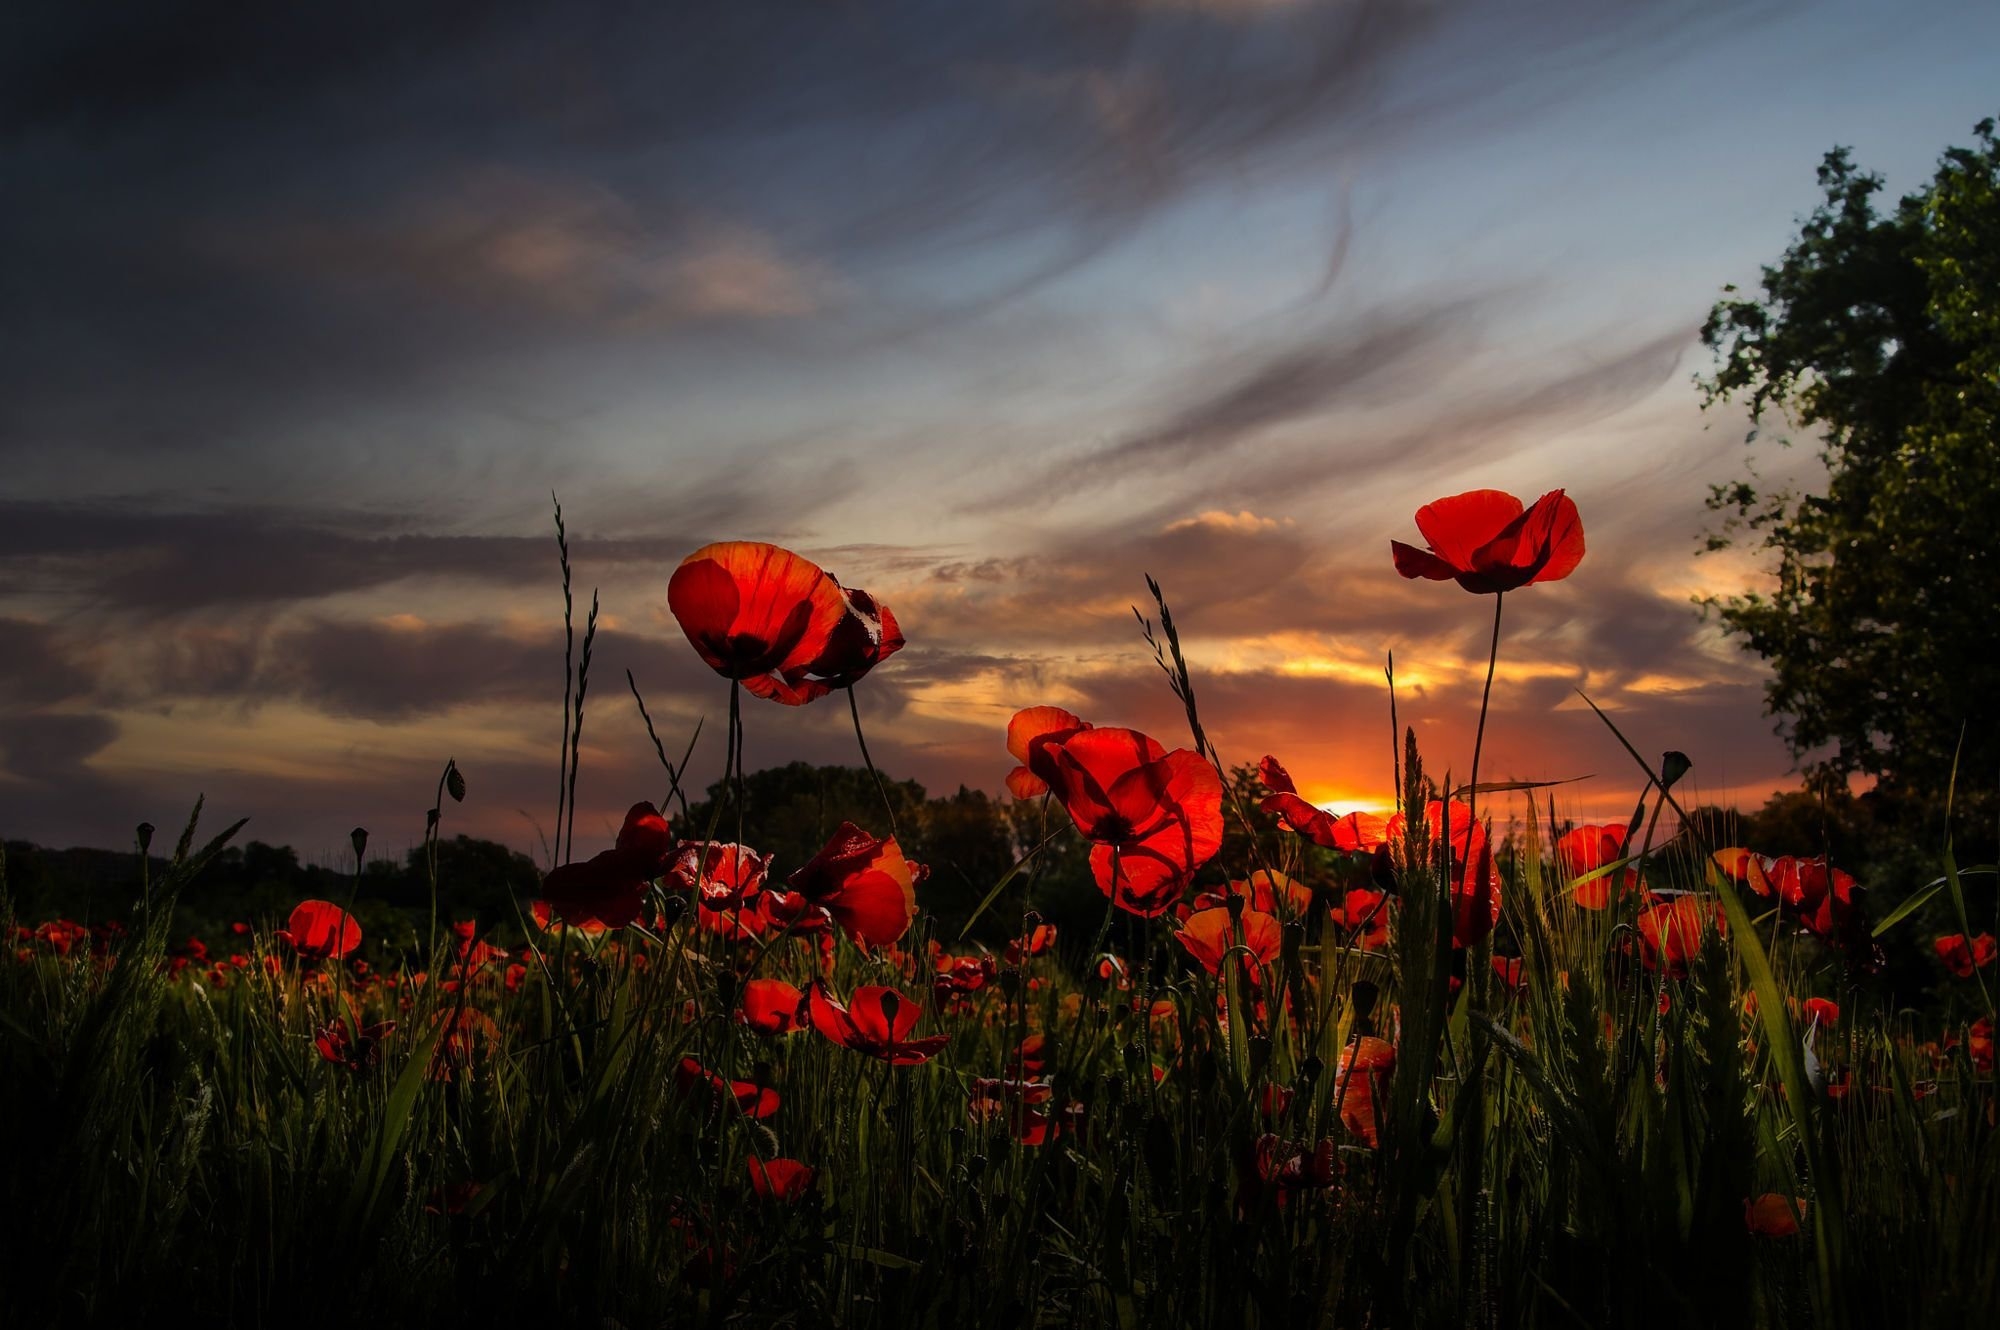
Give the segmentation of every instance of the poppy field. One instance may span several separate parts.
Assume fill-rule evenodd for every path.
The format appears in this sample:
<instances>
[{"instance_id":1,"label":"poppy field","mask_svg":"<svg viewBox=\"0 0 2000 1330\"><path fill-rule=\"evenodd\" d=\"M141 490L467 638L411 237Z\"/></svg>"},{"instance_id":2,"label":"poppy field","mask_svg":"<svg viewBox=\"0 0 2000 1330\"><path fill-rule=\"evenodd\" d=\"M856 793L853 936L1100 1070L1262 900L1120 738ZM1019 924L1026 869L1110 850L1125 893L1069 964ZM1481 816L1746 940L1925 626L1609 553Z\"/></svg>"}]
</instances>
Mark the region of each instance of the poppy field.
<instances>
[{"instance_id":1,"label":"poppy field","mask_svg":"<svg viewBox=\"0 0 2000 1330\"><path fill-rule=\"evenodd\" d=\"M124 919L25 918L0 883L0 1113L13 1144L0 1216L11 1324L349 1325L492 1322L606 1326L1972 1326L2000 1314L2000 1131L1995 1131L1993 871L1938 849L1934 883L1906 899L1878 900L1841 864L1715 839L1678 797L1689 759L1613 729L1645 787L1624 823L1573 823L1557 789L1490 778L1483 705L1467 772L1441 770L1398 728L1376 781L1398 792L1394 811L1326 810L1302 798L1281 754L1225 754L1201 723L1200 684L1159 586L1142 634L1188 719L1185 735L1154 735L1027 697L993 742L994 769L1031 831L971 922L948 930L925 905L932 866L907 855L885 790L879 823L841 822L807 861L779 862L747 835L741 740L813 705L850 711L863 765L866 680L922 628L793 551L732 541L690 553L667 582L667 606L715 681L729 762L706 803L683 785L695 736L660 734L631 686L662 769L599 853L572 846L581 727L612 724L591 667L595 606L571 643L554 860L506 929L462 919L437 864L414 950L366 937L347 900L316 898L190 944L172 914L237 828L210 835L199 804L161 870L142 852ZM1583 564L1583 518L1561 490L1530 503L1486 489L1426 504L1393 566L1492 625L1492 661L1506 653L1505 605ZM1942 998L1910 1007L1872 981L1886 945L1921 948ZM433 849L466 779L447 764L425 822ZM1255 762L1255 790L1229 779L1228 759ZM1096 892L1048 867L1070 853ZM1941 905L1957 927L1910 936Z\"/></svg>"}]
</instances>

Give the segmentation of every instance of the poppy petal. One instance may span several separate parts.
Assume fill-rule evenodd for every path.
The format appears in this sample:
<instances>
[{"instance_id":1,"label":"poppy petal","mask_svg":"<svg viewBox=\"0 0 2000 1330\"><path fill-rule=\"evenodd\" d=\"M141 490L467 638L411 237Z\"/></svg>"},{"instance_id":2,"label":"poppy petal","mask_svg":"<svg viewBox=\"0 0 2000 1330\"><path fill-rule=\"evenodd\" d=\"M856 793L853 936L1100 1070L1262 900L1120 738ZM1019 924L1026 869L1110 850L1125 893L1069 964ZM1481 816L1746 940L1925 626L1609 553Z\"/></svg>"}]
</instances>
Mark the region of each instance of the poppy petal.
<instances>
[{"instance_id":1,"label":"poppy petal","mask_svg":"<svg viewBox=\"0 0 2000 1330\"><path fill-rule=\"evenodd\" d=\"M1512 494L1492 489L1479 489L1437 499L1417 510L1415 524L1437 556L1461 572L1475 570L1475 552L1492 540L1525 511L1521 500Z\"/></svg>"},{"instance_id":2,"label":"poppy petal","mask_svg":"<svg viewBox=\"0 0 2000 1330\"><path fill-rule=\"evenodd\" d=\"M1435 554L1392 539L1392 557L1396 571L1407 579L1423 579L1437 581L1452 580L1460 575L1460 570Z\"/></svg>"}]
</instances>

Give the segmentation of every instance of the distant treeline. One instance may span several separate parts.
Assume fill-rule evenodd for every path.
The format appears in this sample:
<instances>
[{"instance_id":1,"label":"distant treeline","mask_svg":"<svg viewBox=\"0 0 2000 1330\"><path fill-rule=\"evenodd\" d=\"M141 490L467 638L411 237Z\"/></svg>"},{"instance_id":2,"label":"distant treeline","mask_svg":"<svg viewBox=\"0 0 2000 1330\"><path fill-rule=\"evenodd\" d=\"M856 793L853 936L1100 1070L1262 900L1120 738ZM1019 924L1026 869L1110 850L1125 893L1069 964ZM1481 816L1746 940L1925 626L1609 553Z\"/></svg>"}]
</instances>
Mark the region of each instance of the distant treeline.
<instances>
[{"instance_id":1,"label":"distant treeline","mask_svg":"<svg viewBox=\"0 0 2000 1330\"><path fill-rule=\"evenodd\" d=\"M934 798L917 782L885 779L882 790L863 768L795 763L746 776L740 827L734 799L718 784L690 804L667 809L682 838L738 839L773 857L773 874L786 875L808 860L845 820L881 835L893 826L909 857L929 867L918 900L938 921L937 937L954 939L995 885L1029 849L1049 841L1036 867L1017 874L977 919L968 936L996 946L1015 933L1030 906L1077 944L1095 934L1105 911L1088 869L1086 847L1073 835L1052 835L1068 825L1060 810L967 788ZM303 863L293 849L251 841L224 851L178 901L175 933L225 944L232 924L277 925L302 898L348 903L368 934L367 954L385 962L416 947L429 922L431 865L423 848L367 861L360 875ZM1887 818L1866 798L1822 799L1800 792L1777 795L1755 814L1704 806L1692 813L1706 842L1750 846L1766 854L1827 854L1871 889L1871 911L1878 917L1936 873L1936 846L1904 817ZM23 840L5 842L5 885L19 919L30 923L61 916L85 923L129 919L143 886L135 852L41 848ZM520 922L548 867L499 843L458 835L435 846L439 920L473 920L506 945L521 940ZM1227 844L1217 863L1275 862L1283 830L1256 806L1263 792L1252 767L1231 772ZM1329 851L1311 850L1306 857L1308 886L1335 891L1365 881L1367 864ZM1921 987L1927 973L1916 954L1895 979ZM1930 908L1903 929L1927 945ZM1237 810L1247 815L1261 846L1251 847ZM1221 881L1220 869L1209 868L1197 885ZM1961 847L1960 862L1973 862L1977 847ZM155 855L150 872L159 876L166 862Z\"/></svg>"}]
</instances>

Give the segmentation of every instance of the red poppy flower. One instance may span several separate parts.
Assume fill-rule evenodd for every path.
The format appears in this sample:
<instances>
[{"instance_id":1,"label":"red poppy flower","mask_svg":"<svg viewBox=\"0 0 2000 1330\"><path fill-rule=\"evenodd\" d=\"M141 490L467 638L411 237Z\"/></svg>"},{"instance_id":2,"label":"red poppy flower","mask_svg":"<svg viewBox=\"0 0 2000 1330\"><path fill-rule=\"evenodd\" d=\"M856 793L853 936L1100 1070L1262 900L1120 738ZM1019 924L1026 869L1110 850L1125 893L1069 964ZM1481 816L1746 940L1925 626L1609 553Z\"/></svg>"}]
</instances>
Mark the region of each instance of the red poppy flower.
<instances>
[{"instance_id":1,"label":"red poppy flower","mask_svg":"<svg viewBox=\"0 0 2000 1330\"><path fill-rule=\"evenodd\" d=\"M1041 1106L1051 1099L1054 1090L1048 1082L1039 1080L1020 1080L980 1077L973 1080L968 1106L968 1117L977 1125L1005 1118L1011 1138L1022 1145L1037 1146L1045 1144L1057 1134L1056 1124Z\"/></svg>"},{"instance_id":2,"label":"red poppy flower","mask_svg":"<svg viewBox=\"0 0 2000 1330\"><path fill-rule=\"evenodd\" d=\"M675 1071L675 1084L684 1094L702 1090L711 1093L720 1101L731 1102L748 1117L757 1120L768 1118L779 1110L780 1099L776 1091L752 1082L729 1080L705 1067L698 1059L688 1055L682 1059Z\"/></svg>"},{"instance_id":3,"label":"red poppy flower","mask_svg":"<svg viewBox=\"0 0 2000 1330\"><path fill-rule=\"evenodd\" d=\"M772 859L740 844L715 842L690 842L680 848L666 871L675 886L695 893L700 904L712 910L725 910L754 896L763 889Z\"/></svg>"},{"instance_id":4,"label":"red poppy flower","mask_svg":"<svg viewBox=\"0 0 2000 1330\"><path fill-rule=\"evenodd\" d=\"M727 679L745 680L803 670L821 655L849 608L839 584L818 566L788 550L758 542L727 542L708 545L687 556L672 575L668 590L669 608L703 661Z\"/></svg>"},{"instance_id":5,"label":"red poppy flower","mask_svg":"<svg viewBox=\"0 0 2000 1330\"><path fill-rule=\"evenodd\" d=\"M1700 948L1704 931L1727 935L1726 916L1719 902L1689 893L1658 900L1640 911L1635 921L1643 941L1640 951L1642 962L1647 969L1662 969L1671 978L1684 978Z\"/></svg>"},{"instance_id":6,"label":"red poppy flower","mask_svg":"<svg viewBox=\"0 0 2000 1330\"><path fill-rule=\"evenodd\" d=\"M1045 954L1054 943L1056 936L1056 925L1043 923L1034 926L1028 933L1025 939L1020 938L1010 939L1006 945L1005 958L1009 965L1020 965L1024 959Z\"/></svg>"},{"instance_id":7,"label":"red poppy flower","mask_svg":"<svg viewBox=\"0 0 2000 1330\"><path fill-rule=\"evenodd\" d=\"M1843 901L1849 898L1856 884L1851 875L1831 866L1825 855L1810 857L1785 856L1769 860L1751 854L1743 863L1750 886L1761 895L1776 895L1782 904L1803 915L1812 915L1830 895Z\"/></svg>"},{"instance_id":8,"label":"red poppy flower","mask_svg":"<svg viewBox=\"0 0 2000 1330\"><path fill-rule=\"evenodd\" d=\"M1519 996L1525 994L1527 988L1522 959L1518 957L1508 957L1494 956L1491 962L1493 971L1501 983L1512 995Z\"/></svg>"},{"instance_id":9,"label":"red poppy flower","mask_svg":"<svg viewBox=\"0 0 2000 1330\"><path fill-rule=\"evenodd\" d=\"M1276 915L1282 920L1299 919L1310 908L1312 897L1311 889L1283 874L1260 869L1253 872L1247 880L1232 880L1221 890L1204 890L1195 896L1192 907L1181 906L1176 913L1183 923L1192 912L1226 906L1232 898L1241 898L1248 909Z\"/></svg>"},{"instance_id":10,"label":"red poppy flower","mask_svg":"<svg viewBox=\"0 0 2000 1330\"><path fill-rule=\"evenodd\" d=\"M1814 997L1806 1000L1803 1005L1804 1018L1807 1023L1831 1027L1839 1022L1840 1010L1837 1004L1830 1000Z\"/></svg>"},{"instance_id":11,"label":"red poppy flower","mask_svg":"<svg viewBox=\"0 0 2000 1330\"><path fill-rule=\"evenodd\" d=\"M1259 802L1260 810L1275 816L1284 828L1304 836L1321 847L1349 852L1368 852L1383 844L1386 837L1386 821L1379 816L1359 811L1341 815L1332 814L1309 803L1299 796L1292 778L1275 757L1267 755L1259 763L1260 780L1272 793Z\"/></svg>"},{"instance_id":12,"label":"red poppy flower","mask_svg":"<svg viewBox=\"0 0 2000 1330\"><path fill-rule=\"evenodd\" d=\"M439 1010L431 1028L440 1032L429 1070L431 1080L453 1080L458 1069L471 1067L482 1048L489 1051L500 1041L500 1031L493 1019L484 1012L472 1007L461 1006ZM421 980L421 976L413 976L413 982Z\"/></svg>"},{"instance_id":13,"label":"red poppy flower","mask_svg":"<svg viewBox=\"0 0 2000 1330\"><path fill-rule=\"evenodd\" d=\"M1934 944L1935 950L1954 977L1963 979L1972 977L1974 970L1993 963L1998 949L1993 934L1982 934L1969 940L1963 933L1936 938Z\"/></svg>"},{"instance_id":14,"label":"red poppy flower","mask_svg":"<svg viewBox=\"0 0 2000 1330\"><path fill-rule=\"evenodd\" d=\"M781 1158L762 1160L753 1155L745 1158L752 1190L760 1197L795 1205L812 1189L818 1171L796 1160Z\"/></svg>"},{"instance_id":15,"label":"red poppy flower","mask_svg":"<svg viewBox=\"0 0 2000 1330\"><path fill-rule=\"evenodd\" d=\"M1558 838L1555 848L1559 874L1566 883L1614 863L1623 856L1628 830L1624 823L1578 825ZM1579 907L1594 910L1608 909L1612 898L1612 875L1602 875L1576 885L1573 898ZM1637 875L1628 867L1623 874L1623 889L1628 893L1637 888Z\"/></svg>"},{"instance_id":16,"label":"red poppy flower","mask_svg":"<svg viewBox=\"0 0 2000 1330\"><path fill-rule=\"evenodd\" d=\"M1424 551L1398 541L1391 541L1396 570L1407 579L1454 580L1474 594L1500 593L1533 583L1558 580L1571 574L1586 552L1578 509L1562 490L1550 491L1525 510L1517 497L1497 490L1477 490L1435 500L1418 510L1415 521L1430 548Z\"/></svg>"},{"instance_id":17,"label":"red poppy flower","mask_svg":"<svg viewBox=\"0 0 2000 1330\"><path fill-rule=\"evenodd\" d=\"M1236 928L1229 909L1221 906L1192 913L1173 937L1212 975L1218 974L1225 955L1238 944ZM1241 917L1241 945L1248 950L1248 959L1267 967L1279 957L1282 943L1282 925L1274 915L1254 910L1243 910ZM1256 983L1259 969L1246 965L1245 971Z\"/></svg>"},{"instance_id":18,"label":"red poppy flower","mask_svg":"<svg viewBox=\"0 0 2000 1330\"><path fill-rule=\"evenodd\" d=\"M1097 727L1072 733L1054 748L1045 779L1082 834L1094 843L1090 864L1101 891L1129 912L1150 918L1167 911L1180 898L1195 871L1218 851L1222 841L1221 782L1213 767L1189 749L1166 751L1158 742L1135 730Z\"/></svg>"},{"instance_id":19,"label":"red poppy flower","mask_svg":"<svg viewBox=\"0 0 2000 1330\"><path fill-rule=\"evenodd\" d=\"M863 590L838 587L844 605L843 613L818 654L804 663L767 674L752 675L744 680L746 688L757 695L789 705L804 705L840 688L850 687L906 643L893 613Z\"/></svg>"},{"instance_id":20,"label":"red poppy flower","mask_svg":"<svg viewBox=\"0 0 2000 1330\"><path fill-rule=\"evenodd\" d=\"M771 979L754 979L745 984L736 1019L755 1033L766 1035L782 1034L798 1028L804 996L796 987L783 981Z\"/></svg>"},{"instance_id":21,"label":"red poppy flower","mask_svg":"<svg viewBox=\"0 0 2000 1330\"><path fill-rule=\"evenodd\" d=\"M343 959L360 945L362 936L359 924L342 908L332 903L319 900L307 900L295 907L288 920L288 928L274 931L274 936L288 943L300 957L310 959Z\"/></svg>"},{"instance_id":22,"label":"red poppy flower","mask_svg":"<svg viewBox=\"0 0 2000 1330\"><path fill-rule=\"evenodd\" d=\"M636 919L651 881L663 874L676 844L665 819L650 802L641 802L629 808L613 848L602 852L586 861L564 865L552 870L544 880L542 898L535 903L535 918L546 927L550 916L582 928L622 928Z\"/></svg>"},{"instance_id":23,"label":"red poppy flower","mask_svg":"<svg viewBox=\"0 0 2000 1330\"><path fill-rule=\"evenodd\" d=\"M1334 1144L1327 1138L1316 1144L1287 1140L1267 1131L1256 1138L1249 1150L1236 1199L1240 1218L1257 1205L1261 1194L1273 1184L1279 1189L1275 1198L1282 1207L1286 1202L1288 1193L1306 1189L1324 1189L1332 1186L1336 1180Z\"/></svg>"},{"instance_id":24,"label":"red poppy flower","mask_svg":"<svg viewBox=\"0 0 2000 1330\"><path fill-rule=\"evenodd\" d=\"M921 1006L889 987L864 985L855 989L847 1006L834 1001L817 982L808 993L808 1013L815 1030L834 1043L899 1066L918 1065L929 1060L948 1043L949 1036L941 1034L912 1039L910 1035L922 1017Z\"/></svg>"},{"instance_id":25,"label":"red poppy flower","mask_svg":"<svg viewBox=\"0 0 2000 1330\"><path fill-rule=\"evenodd\" d=\"M1432 800L1427 804L1424 819L1433 853L1441 847L1448 816L1451 864L1454 943L1463 948L1475 945L1497 925L1501 911L1501 882L1484 827L1472 821L1472 810L1464 803L1452 800L1447 816L1444 801ZM1386 841L1401 846L1407 818L1400 811L1387 819Z\"/></svg>"},{"instance_id":26,"label":"red poppy flower","mask_svg":"<svg viewBox=\"0 0 2000 1330\"><path fill-rule=\"evenodd\" d=\"M426 1200L425 1209L427 1213L440 1216L456 1216L464 1214L485 1191L484 1184L469 1181L449 1184L432 1192Z\"/></svg>"},{"instance_id":27,"label":"red poppy flower","mask_svg":"<svg viewBox=\"0 0 2000 1330\"><path fill-rule=\"evenodd\" d=\"M1390 903L1385 892L1365 888L1355 888L1346 892L1341 906L1329 910L1329 919L1335 926L1354 933L1353 944L1364 950L1375 950L1387 945L1390 939Z\"/></svg>"},{"instance_id":28,"label":"red poppy flower","mask_svg":"<svg viewBox=\"0 0 2000 1330\"><path fill-rule=\"evenodd\" d=\"M1766 1193L1753 1200L1744 1200L1744 1218L1746 1229L1752 1234L1775 1237L1791 1236L1800 1232L1800 1222L1806 1213L1807 1203L1804 1198L1790 1198L1778 1193Z\"/></svg>"},{"instance_id":29,"label":"red poppy flower","mask_svg":"<svg viewBox=\"0 0 2000 1330\"><path fill-rule=\"evenodd\" d=\"M733 941L749 941L763 938L775 927L784 926L771 915L775 893L762 891L749 896L739 903L713 908L704 904L697 904L696 917L697 927L703 931ZM808 931L811 927L824 924L823 918L815 918L811 921L791 924L795 931Z\"/></svg>"},{"instance_id":30,"label":"red poppy flower","mask_svg":"<svg viewBox=\"0 0 2000 1330\"><path fill-rule=\"evenodd\" d=\"M379 1042L395 1030L396 1022L387 1021L362 1027L351 1026L345 1018L336 1016L315 1034L315 1047L322 1059L356 1074L372 1069L379 1061Z\"/></svg>"},{"instance_id":31,"label":"red poppy flower","mask_svg":"<svg viewBox=\"0 0 2000 1330\"><path fill-rule=\"evenodd\" d=\"M1348 1044L1340 1060L1334 1090L1334 1096L1342 1122L1351 1135L1371 1149L1379 1145L1378 1104L1385 1102L1395 1063L1395 1048L1387 1041L1375 1036L1361 1036Z\"/></svg>"},{"instance_id":32,"label":"red poppy flower","mask_svg":"<svg viewBox=\"0 0 2000 1330\"><path fill-rule=\"evenodd\" d=\"M1054 706L1035 706L1018 711L1010 720L1007 733L1007 748L1020 764L1006 777L1009 790L1016 798L1027 799L1046 793L1054 770L1054 753L1069 736L1094 727L1070 712Z\"/></svg>"},{"instance_id":33,"label":"red poppy flower","mask_svg":"<svg viewBox=\"0 0 2000 1330\"><path fill-rule=\"evenodd\" d=\"M1025 1037L1009 1060L1010 1073L1018 1077L1036 1077L1045 1070L1052 1051L1045 1034L1035 1033Z\"/></svg>"},{"instance_id":34,"label":"red poppy flower","mask_svg":"<svg viewBox=\"0 0 2000 1330\"><path fill-rule=\"evenodd\" d=\"M819 852L786 880L803 903L824 911L862 948L895 943L907 933L916 912L915 875L894 837L879 839L845 821ZM781 917L789 907L783 902L774 905Z\"/></svg>"},{"instance_id":35,"label":"red poppy flower","mask_svg":"<svg viewBox=\"0 0 2000 1330\"><path fill-rule=\"evenodd\" d=\"M932 958L937 991L947 994L971 994L982 990L998 978L998 963L989 955L973 955L954 957L940 951Z\"/></svg>"}]
</instances>

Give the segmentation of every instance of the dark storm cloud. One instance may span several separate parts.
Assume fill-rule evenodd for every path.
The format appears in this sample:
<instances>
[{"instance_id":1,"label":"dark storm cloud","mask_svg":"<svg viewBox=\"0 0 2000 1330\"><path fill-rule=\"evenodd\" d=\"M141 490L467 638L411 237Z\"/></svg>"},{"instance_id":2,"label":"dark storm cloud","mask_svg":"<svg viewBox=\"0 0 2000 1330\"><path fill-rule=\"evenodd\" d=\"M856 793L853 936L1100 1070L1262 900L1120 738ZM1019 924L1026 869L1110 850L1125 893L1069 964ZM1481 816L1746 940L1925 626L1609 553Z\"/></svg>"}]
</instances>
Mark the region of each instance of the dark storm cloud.
<instances>
[{"instance_id":1,"label":"dark storm cloud","mask_svg":"<svg viewBox=\"0 0 2000 1330\"><path fill-rule=\"evenodd\" d=\"M55 629L47 624L25 619L0 618L0 709L22 709L60 702L87 692L94 682L91 672L64 648Z\"/></svg>"},{"instance_id":2,"label":"dark storm cloud","mask_svg":"<svg viewBox=\"0 0 2000 1330\"><path fill-rule=\"evenodd\" d=\"M251 507L198 512L159 511L136 504L0 503L0 560L16 592L53 589L69 592L96 609L170 614L209 607L285 606L425 576L507 589L559 584L558 555L553 531L535 536L446 534L406 528L414 524L342 510L295 511ZM611 538L571 533L572 562L580 585L609 572L656 572L662 579L683 556L732 523L748 519L748 502L697 493L667 505L649 504L651 520L663 525L686 521L690 534Z\"/></svg>"},{"instance_id":3,"label":"dark storm cloud","mask_svg":"<svg viewBox=\"0 0 2000 1330\"><path fill-rule=\"evenodd\" d=\"M1606 353L1600 348L1549 357L1501 387L1478 388L1455 382L1451 365L1433 354L1426 363L1403 366L1404 375L1428 369L1435 388L1414 394L1415 420L1397 427L1357 426L1335 418L1325 421L1317 438L1259 450L1254 457L1230 457L1228 466L1209 469L1200 490L1206 502L1261 507L1292 504L1316 492L1351 487L1447 461L1489 463L1539 442L1524 432L1575 429L1629 407L1670 380L1693 337L1692 328L1676 328ZM1289 401L1269 402L1270 412L1248 424L1259 431L1283 423L1303 423L1341 403L1343 384L1329 383L1322 394L1300 393ZM1217 450L1245 441L1247 434L1220 435Z\"/></svg>"},{"instance_id":4,"label":"dark storm cloud","mask_svg":"<svg viewBox=\"0 0 2000 1330\"><path fill-rule=\"evenodd\" d=\"M32 783L70 777L83 771L85 763L117 738L118 728L114 720L98 714L29 712L0 717L0 749L7 771Z\"/></svg>"},{"instance_id":5,"label":"dark storm cloud","mask_svg":"<svg viewBox=\"0 0 2000 1330\"><path fill-rule=\"evenodd\" d=\"M913 2L875 5L675 5L603 11L512 5L278 7L215 3L105 10L48 4L14 11L0 54L0 165L25 205L0 216L0 320L34 330L0 366L0 451L69 447L254 463L305 447L293 435L318 424L345 439L381 425L368 414L425 407L504 418L513 404L508 377L480 367L556 345L646 346L693 328L710 344L803 320L840 320L808 345L825 362L913 320L930 327L1026 289L1127 233L1142 215L1228 173L1319 168L1338 153L1459 111L1536 102L1666 35L1682 40L1734 6L1673 0L1613 12L1576 0L1548 0L1507 14L1394 0L1224 5L1055 0L978 6ZM1307 362L1244 384L1238 411L1257 419L1259 398L1313 393ZM449 426L427 419L403 448L448 453ZM919 295L909 275L940 264L951 280ZM507 447L547 444L530 428Z\"/></svg>"},{"instance_id":6,"label":"dark storm cloud","mask_svg":"<svg viewBox=\"0 0 2000 1330\"><path fill-rule=\"evenodd\" d=\"M1467 324L1483 302L1461 301L1402 311L1374 311L1267 350L1218 358L1181 376L1195 385L1167 414L1125 438L1058 463L1048 474L1002 497L975 507L1004 507L1044 501L1049 493L1078 492L1101 482L1137 478L1152 480L1192 466L1203 472L1243 465L1236 453L1273 428L1319 417L1337 405L1375 404L1407 396L1426 383L1435 381L1455 339L1463 348Z\"/></svg>"}]
</instances>

